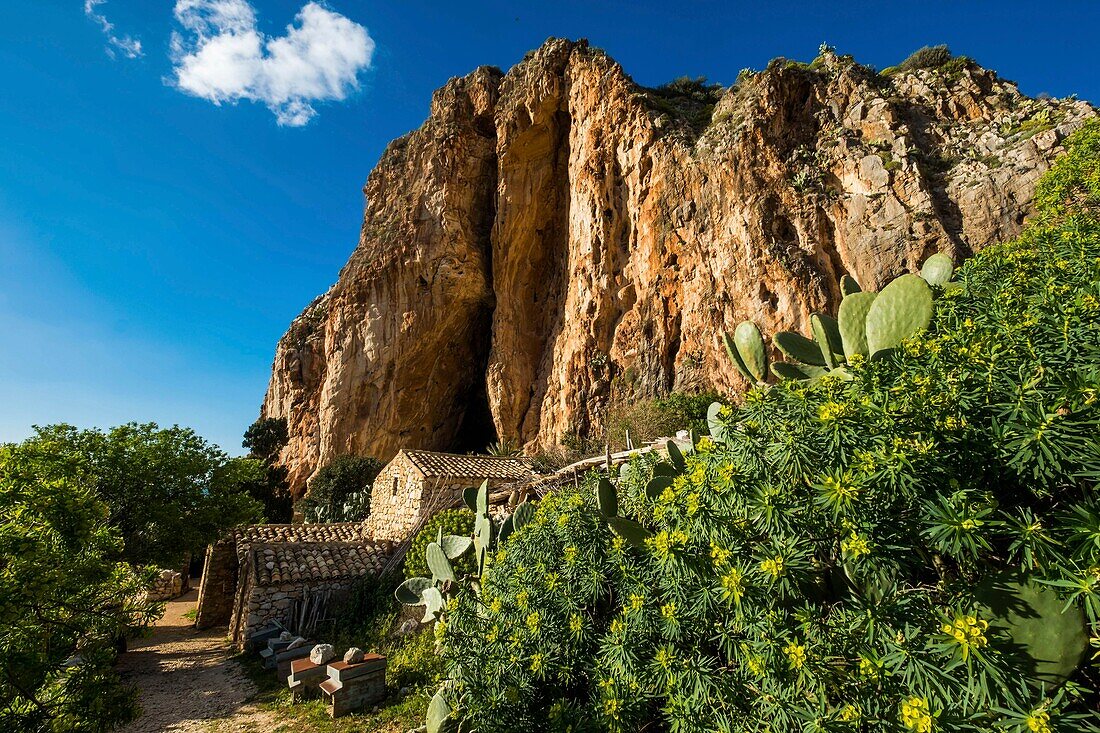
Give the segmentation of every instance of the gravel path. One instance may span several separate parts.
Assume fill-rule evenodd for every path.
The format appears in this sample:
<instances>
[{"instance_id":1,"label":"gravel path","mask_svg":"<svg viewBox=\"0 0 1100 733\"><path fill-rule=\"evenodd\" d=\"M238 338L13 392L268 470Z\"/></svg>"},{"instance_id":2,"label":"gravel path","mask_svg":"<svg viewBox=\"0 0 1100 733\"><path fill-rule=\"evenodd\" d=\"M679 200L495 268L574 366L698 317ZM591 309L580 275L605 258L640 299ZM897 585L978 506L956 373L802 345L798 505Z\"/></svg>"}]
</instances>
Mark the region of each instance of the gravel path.
<instances>
[{"instance_id":1,"label":"gravel path","mask_svg":"<svg viewBox=\"0 0 1100 733\"><path fill-rule=\"evenodd\" d=\"M234 654L223 627L197 631L185 614L195 608L197 591L193 591L167 604L165 612L150 637L132 640L129 651L121 656L118 667L123 680L139 687L139 700L143 711L140 717L122 729L119 733L198 733L215 729L219 731L274 730L280 726L271 713L245 702L257 692L255 686L229 658Z\"/></svg>"}]
</instances>

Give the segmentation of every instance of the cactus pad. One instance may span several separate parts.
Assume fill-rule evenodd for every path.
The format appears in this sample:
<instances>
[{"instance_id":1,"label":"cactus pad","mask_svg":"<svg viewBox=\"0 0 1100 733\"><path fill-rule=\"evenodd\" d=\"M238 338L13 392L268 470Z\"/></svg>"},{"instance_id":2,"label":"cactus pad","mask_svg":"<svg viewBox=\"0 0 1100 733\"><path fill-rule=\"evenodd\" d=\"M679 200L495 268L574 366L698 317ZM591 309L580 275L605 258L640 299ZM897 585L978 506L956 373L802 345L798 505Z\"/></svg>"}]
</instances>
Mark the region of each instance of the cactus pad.
<instances>
[{"instance_id":1,"label":"cactus pad","mask_svg":"<svg viewBox=\"0 0 1100 733\"><path fill-rule=\"evenodd\" d=\"M452 560L457 558L464 554L472 546L472 538L465 536L448 535L443 537L440 544L447 558Z\"/></svg>"},{"instance_id":2,"label":"cactus pad","mask_svg":"<svg viewBox=\"0 0 1100 733\"><path fill-rule=\"evenodd\" d=\"M596 492L598 509L605 518L615 517L618 513L618 505L617 492L615 487L610 481L605 478L601 478L598 483Z\"/></svg>"},{"instance_id":3,"label":"cactus pad","mask_svg":"<svg viewBox=\"0 0 1100 733\"><path fill-rule=\"evenodd\" d=\"M868 356L868 350L866 332L866 316L873 303L877 298L877 292L861 292L852 294L844 298L839 307L838 314L838 325L841 336L843 349L847 361L851 361L855 355Z\"/></svg>"},{"instance_id":4,"label":"cactus pad","mask_svg":"<svg viewBox=\"0 0 1100 733\"><path fill-rule=\"evenodd\" d=\"M749 321L743 321L736 329L734 335L734 341L737 353L746 369L757 382L764 382L768 374L768 358L763 338L757 326Z\"/></svg>"},{"instance_id":5,"label":"cactus pad","mask_svg":"<svg viewBox=\"0 0 1100 733\"><path fill-rule=\"evenodd\" d=\"M645 541L651 534L647 529L640 524L632 520L618 516L608 517L608 523L614 533L632 545L639 548L644 547Z\"/></svg>"},{"instance_id":6,"label":"cactus pad","mask_svg":"<svg viewBox=\"0 0 1100 733\"><path fill-rule=\"evenodd\" d=\"M456 579L451 565L442 547L437 542L433 542L428 545L426 552L427 564L433 575L433 581L455 581Z\"/></svg>"},{"instance_id":7,"label":"cactus pad","mask_svg":"<svg viewBox=\"0 0 1100 733\"><path fill-rule=\"evenodd\" d=\"M814 338L829 368L836 368L844 359L843 345L837 321L829 315L823 314L813 314L811 318L811 327Z\"/></svg>"},{"instance_id":8,"label":"cactus pad","mask_svg":"<svg viewBox=\"0 0 1100 733\"><path fill-rule=\"evenodd\" d=\"M646 495L649 499L654 500L667 488L671 486L673 482L673 478L669 476L654 476L647 484L645 488Z\"/></svg>"},{"instance_id":9,"label":"cactus pad","mask_svg":"<svg viewBox=\"0 0 1100 733\"><path fill-rule=\"evenodd\" d=\"M861 292L861 288L857 281L849 275L846 274L841 276L840 281L840 287L842 295L846 297L846 296Z\"/></svg>"},{"instance_id":10,"label":"cactus pad","mask_svg":"<svg viewBox=\"0 0 1100 733\"><path fill-rule=\"evenodd\" d=\"M398 601L406 605L419 605L423 604L422 593L425 589L432 586L432 582L430 579L421 577L414 577L403 582L395 591L395 596Z\"/></svg>"},{"instance_id":11,"label":"cactus pad","mask_svg":"<svg viewBox=\"0 0 1100 733\"><path fill-rule=\"evenodd\" d=\"M535 515L536 509L534 505L527 500L517 506L512 516L514 530L519 530L533 520Z\"/></svg>"},{"instance_id":12,"label":"cactus pad","mask_svg":"<svg viewBox=\"0 0 1100 733\"><path fill-rule=\"evenodd\" d=\"M872 357L879 352L899 346L902 341L927 328L932 317L932 291L924 279L915 275L902 275L891 282L881 291L868 310L866 320L867 349Z\"/></svg>"},{"instance_id":13,"label":"cactus pad","mask_svg":"<svg viewBox=\"0 0 1100 733\"><path fill-rule=\"evenodd\" d=\"M772 340L780 351L789 358L804 364L819 366L825 366L826 362L821 349L815 342L796 332L790 331L776 333Z\"/></svg>"},{"instance_id":14,"label":"cactus pad","mask_svg":"<svg viewBox=\"0 0 1100 733\"><path fill-rule=\"evenodd\" d=\"M1006 574L990 578L978 586L975 595L992 627L1006 632L1016 648L1021 649L1030 659L1033 682L1059 685L1070 676L1083 660L1089 644L1083 612L1073 604L1067 608L1055 592L1017 574Z\"/></svg>"},{"instance_id":15,"label":"cactus pad","mask_svg":"<svg viewBox=\"0 0 1100 733\"><path fill-rule=\"evenodd\" d=\"M712 438L717 441L724 441L726 436L726 430L724 422L721 419L722 404L718 402L714 402L709 405L707 412L707 424L709 432Z\"/></svg>"},{"instance_id":16,"label":"cactus pad","mask_svg":"<svg viewBox=\"0 0 1100 733\"><path fill-rule=\"evenodd\" d=\"M954 266L950 257L943 253L937 253L928 258L924 263L921 270L920 275L929 285L940 286L944 286L950 279L954 270Z\"/></svg>"}]
</instances>

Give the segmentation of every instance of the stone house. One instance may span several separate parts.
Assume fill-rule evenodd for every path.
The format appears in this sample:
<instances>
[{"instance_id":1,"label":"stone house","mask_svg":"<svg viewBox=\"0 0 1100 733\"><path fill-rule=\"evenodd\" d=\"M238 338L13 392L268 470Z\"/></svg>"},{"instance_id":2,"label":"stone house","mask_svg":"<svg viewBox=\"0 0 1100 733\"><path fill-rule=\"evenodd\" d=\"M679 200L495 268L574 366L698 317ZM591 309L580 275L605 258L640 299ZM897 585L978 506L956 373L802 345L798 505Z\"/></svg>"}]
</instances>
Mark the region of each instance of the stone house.
<instances>
[{"instance_id":1,"label":"stone house","mask_svg":"<svg viewBox=\"0 0 1100 733\"><path fill-rule=\"evenodd\" d=\"M200 583L195 626L200 629L232 623L239 579L253 544L293 543L302 542L316 543L353 542L364 538L362 523L328 523L324 524L261 524L237 528L216 543L208 547Z\"/></svg>"},{"instance_id":2,"label":"stone house","mask_svg":"<svg viewBox=\"0 0 1100 733\"><path fill-rule=\"evenodd\" d=\"M370 516L363 522L242 526L208 548L201 581L195 626L201 628L228 624L233 641L241 647L253 631L275 620L300 633L308 633L312 623L325 616L329 602L340 598L357 579L378 576L392 558L396 563L395 548L410 537L421 523L440 510L461 504L462 490L487 480L492 488L531 479L533 475L530 460L519 457L472 456L413 450L401 451L379 474L372 487Z\"/></svg>"},{"instance_id":3,"label":"stone house","mask_svg":"<svg viewBox=\"0 0 1100 733\"><path fill-rule=\"evenodd\" d=\"M276 620L283 623L302 635L312 636L320 622L325 621L332 603L340 601L357 579L379 575L392 550L392 542L362 540L354 542L287 542L254 544L249 547L238 582L230 632L233 642L240 647L253 632Z\"/></svg>"},{"instance_id":4,"label":"stone house","mask_svg":"<svg viewBox=\"0 0 1100 733\"><path fill-rule=\"evenodd\" d=\"M402 542L426 519L440 510L460 503L462 491L467 487L476 486L487 480L491 488L531 478L533 474L531 462L528 458L463 455L417 450L402 450L387 464L375 479L371 496L371 514L367 521L367 534L374 538Z\"/></svg>"}]
</instances>

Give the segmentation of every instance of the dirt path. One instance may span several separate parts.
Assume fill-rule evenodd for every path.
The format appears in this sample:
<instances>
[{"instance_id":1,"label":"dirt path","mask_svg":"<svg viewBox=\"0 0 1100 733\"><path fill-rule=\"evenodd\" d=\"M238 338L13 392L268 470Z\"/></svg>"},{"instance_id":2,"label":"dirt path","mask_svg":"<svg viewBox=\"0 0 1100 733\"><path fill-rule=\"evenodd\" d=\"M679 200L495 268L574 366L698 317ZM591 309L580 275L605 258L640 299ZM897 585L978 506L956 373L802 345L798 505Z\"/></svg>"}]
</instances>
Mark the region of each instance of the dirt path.
<instances>
[{"instance_id":1,"label":"dirt path","mask_svg":"<svg viewBox=\"0 0 1100 733\"><path fill-rule=\"evenodd\" d=\"M120 658L119 671L125 681L137 686L143 713L138 719L121 729L121 733L151 733L165 731L176 733L198 733L215 729L219 731L274 730L278 723L273 714L245 702L256 693L256 687L229 658L234 654L227 640L224 627L197 631L185 615L195 607L197 591L193 591L167 604L165 612L150 637L130 641L130 650Z\"/></svg>"}]
</instances>

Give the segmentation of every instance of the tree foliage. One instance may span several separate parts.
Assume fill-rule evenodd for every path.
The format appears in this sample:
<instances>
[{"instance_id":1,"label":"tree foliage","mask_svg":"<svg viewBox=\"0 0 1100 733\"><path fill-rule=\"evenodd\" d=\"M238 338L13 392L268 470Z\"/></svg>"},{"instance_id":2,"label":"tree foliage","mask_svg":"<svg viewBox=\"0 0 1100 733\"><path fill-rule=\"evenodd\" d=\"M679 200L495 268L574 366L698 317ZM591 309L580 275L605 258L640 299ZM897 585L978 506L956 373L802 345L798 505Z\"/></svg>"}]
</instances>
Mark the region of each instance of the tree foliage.
<instances>
[{"instance_id":1,"label":"tree foliage","mask_svg":"<svg viewBox=\"0 0 1100 733\"><path fill-rule=\"evenodd\" d=\"M189 429L175 426L164 430L153 424L128 423L105 432L97 429L80 430L65 424L40 428L23 446L41 455L41 460L55 463L58 471L80 471L92 492L107 506L107 523L118 530L123 543L120 558L135 565L159 564L170 568L216 539L224 529L259 518L259 507L242 486L261 477L261 464L247 459L232 459Z\"/></svg>"},{"instance_id":2,"label":"tree foliage","mask_svg":"<svg viewBox=\"0 0 1100 733\"><path fill-rule=\"evenodd\" d=\"M372 483L385 465L373 457L345 455L337 457L317 471L309 482L306 495L300 504L307 521L360 521L370 514L370 492Z\"/></svg>"},{"instance_id":3,"label":"tree foliage","mask_svg":"<svg viewBox=\"0 0 1100 733\"><path fill-rule=\"evenodd\" d=\"M120 531L109 522L110 510L98 497L86 463L73 456L59 456L42 436L17 446L0 446L0 729L7 731L104 731L134 715L133 695L121 686L113 669L116 642L123 634L149 623L157 607L139 599L146 580L117 558L124 552Z\"/></svg>"},{"instance_id":4,"label":"tree foliage","mask_svg":"<svg viewBox=\"0 0 1100 733\"><path fill-rule=\"evenodd\" d=\"M1100 128L1095 122L1066 142L1070 153L1046 176L1039 216L1016 241L988 248L961 268L958 287L940 292L930 329L875 359L852 359L844 374L757 388L713 417L714 432L685 457L639 459L614 479L617 501L610 501L604 479L599 512L593 496L594 481L543 498L534 517L505 541L477 582L455 585L437 628L449 677L434 706L478 731L569 730L770 731L1080 731L1097 729L1096 671L1083 643L1100 644L1100 224L1084 201L1100 167ZM622 534L605 514L609 504L638 530Z\"/></svg>"},{"instance_id":5,"label":"tree foliage","mask_svg":"<svg viewBox=\"0 0 1100 733\"><path fill-rule=\"evenodd\" d=\"M268 418L258 418L245 432L242 446L249 449L250 455L261 460L269 462L273 461L289 440L287 423L285 418Z\"/></svg>"}]
</instances>

